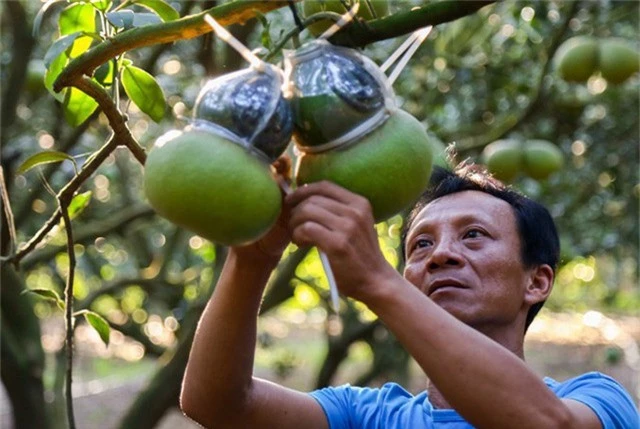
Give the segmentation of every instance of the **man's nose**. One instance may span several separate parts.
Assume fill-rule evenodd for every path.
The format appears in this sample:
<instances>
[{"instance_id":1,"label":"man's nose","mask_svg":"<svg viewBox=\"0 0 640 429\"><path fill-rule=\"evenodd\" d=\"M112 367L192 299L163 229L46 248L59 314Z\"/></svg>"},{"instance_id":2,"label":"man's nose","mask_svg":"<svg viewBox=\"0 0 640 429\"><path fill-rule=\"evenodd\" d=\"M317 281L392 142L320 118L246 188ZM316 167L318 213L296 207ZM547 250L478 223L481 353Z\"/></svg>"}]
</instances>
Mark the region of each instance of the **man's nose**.
<instances>
[{"instance_id":1,"label":"man's nose","mask_svg":"<svg viewBox=\"0 0 640 429\"><path fill-rule=\"evenodd\" d=\"M461 255L454 242L450 240L443 240L437 243L436 243L428 260L427 265L429 271L433 271L445 267L453 267L462 265L463 261Z\"/></svg>"}]
</instances>

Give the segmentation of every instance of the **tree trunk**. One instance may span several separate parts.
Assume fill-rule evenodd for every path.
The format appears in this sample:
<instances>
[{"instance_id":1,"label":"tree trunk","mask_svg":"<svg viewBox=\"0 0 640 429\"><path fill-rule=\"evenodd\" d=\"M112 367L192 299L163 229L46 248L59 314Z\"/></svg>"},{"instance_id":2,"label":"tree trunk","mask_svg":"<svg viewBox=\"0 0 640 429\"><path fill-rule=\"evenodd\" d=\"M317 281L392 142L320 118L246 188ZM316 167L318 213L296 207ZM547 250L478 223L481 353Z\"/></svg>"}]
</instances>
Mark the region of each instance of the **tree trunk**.
<instances>
[{"instance_id":1,"label":"tree trunk","mask_svg":"<svg viewBox=\"0 0 640 429\"><path fill-rule=\"evenodd\" d=\"M0 375L12 405L14 425L15 429L45 429L50 427L47 417L42 378L44 366L44 352L42 348L39 321L35 315L30 304L30 297L20 294L25 289L22 280L13 268L3 263L1 270L1 308L2 312L1 329L1 348L0 352L2 363L0 367Z\"/></svg>"}]
</instances>

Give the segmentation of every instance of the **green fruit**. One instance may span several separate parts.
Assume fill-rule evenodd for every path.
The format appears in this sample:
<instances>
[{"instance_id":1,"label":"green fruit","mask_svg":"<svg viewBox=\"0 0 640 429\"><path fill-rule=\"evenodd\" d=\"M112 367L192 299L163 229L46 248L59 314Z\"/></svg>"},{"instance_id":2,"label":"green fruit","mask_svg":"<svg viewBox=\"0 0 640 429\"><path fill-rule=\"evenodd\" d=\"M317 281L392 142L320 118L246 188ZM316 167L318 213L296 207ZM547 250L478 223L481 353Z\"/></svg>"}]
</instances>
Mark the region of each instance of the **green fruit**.
<instances>
[{"instance_id":1,"label":"green fruit","mask_svg":"<svg viewBox=\"0 0 640 429\"><path fill-rule=\"evenodd\" d=\"M523 152L524 170L529 176L537 180L543 180L547 178L553 173L560 170L564 162L563 152L556 145L544 140L529 140L524 146Z\"/></svg>"},{"instance_id":2,"label":"green fruit","mask_svg":"<svg viewBox=\"0 0 640 429\"><path fill-rule=\"evenodd\" d=\"M317 146L338 139L350 131L359 124L367 120L372 114L368 111L362 112L352 107L337 95L331 93L300 97L292 100L292 109L294 117L294 136L297 143L306 146Z\"/></svg>"},{"instance_id":3,"label":"green fruit","mask_svg":"<svg viewBox=\"0 0 640 429\"><path fill-rule=\"evenodd\" d=\"M509 182L513 180L522 169L523 165L523 153L520 141L507 139L505 140L498 140L491 143L485 147L482 153L482 157L485 164L494 177L502 181Z\"/></svg>"},{"instance_id":4,"label":"green fruit","mask_svg":"<svg viewBox=\"0 0 640 429\"><path fill-rule=\"evenodd\" d=\"M305 18L319 12L334 12L341 15L347 12L356 2L356 0L346 0L346 3L349 4L349 8L346 8L341 0L307 0L303 2L303 11ZM373 19L377 19L386 16L389 12L389 7L388 0L360 0L360 7L356 16L366 21ZM330 20L322 20L311 24L308 28L313 35L318 36L328 29L334 22Z\"/></svg>"},{"instance_id":5,"label":"green fruit","mask_svg":"<svg viewBox=\"0 0 640 429\"><path fill-rule=\"evenodd\" d=\"M451 166L447 157L446 146L442 141L435 136L429 132L429 143L433 157L433 165L436 165L449 170Z\"/></svg>"},{"instance_id":6,"label":"green fruit","mask_svg":"<svg viewBox=\"0 0 640 429\"><path fill-rule=\"evenodd\" d=\"M567 81L574 82L585 82L596 70L598 66L598 42L593 38L582 36L578 36L566 40L558 49L555 56L555 65L561 78Z\"/></svg>"},{"instance_id":7,"label":"green fruit","mask_svg":"<svg viewBox=\"0 0 640 429\"><path fill-rule=\"evenodd\" d=\"M151 206L163 217L212 241L226 245L240 245L257 240L273 225L281 209L281 192L267 165L237 144L215 134L195 129L190 129L183 132L170 132L159 138L149 155L145 164L144 188Z\"/></svg>"},{"instance_id":8,"label":"green fruit","mask_svg":"<svg viewBox=\"0 0 640 429\"><path fill-rule=\"evenodd\" d=\"M632 75L640 70L640 54L629 43L622 39L614 39L606 39L601 41L599 47L599 57L600 69L602 76L609 82L615 84L619 84L625 81Z\"/></svg>"},{"instance_id":9,"label":"green fruit","mask_svg":"<svg viewBox=\"0 0 640 429\"><path fill-rule=\"evenodd\" d=\"M429 181L432 163L432 155L426 130L420 122L408 113L398 109L388 118L386 122L358 141L341 150L336 149L318 153L306 153L299 157L296 169L296 180L299 185L324 180L332 181L368 199L372 206L375 220L381 221L398 213L412 204L425 190Z\"/></svg>"}]
</instances>

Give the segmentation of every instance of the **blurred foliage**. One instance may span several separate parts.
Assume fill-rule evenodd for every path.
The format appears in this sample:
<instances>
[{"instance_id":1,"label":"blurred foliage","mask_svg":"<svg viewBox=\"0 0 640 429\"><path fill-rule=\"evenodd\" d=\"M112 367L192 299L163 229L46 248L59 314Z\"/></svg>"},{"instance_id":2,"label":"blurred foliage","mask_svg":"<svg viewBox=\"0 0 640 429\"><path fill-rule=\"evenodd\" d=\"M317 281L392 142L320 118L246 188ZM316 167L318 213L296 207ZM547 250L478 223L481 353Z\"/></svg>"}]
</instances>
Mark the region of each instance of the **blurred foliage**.
<instances>
[{"instance_id":1,"label":"blurred foliage","mask_svg":"<svg viewBox=\"0 0 640 429\"><path fill-rule=\"evenodd\" d=\"M459 159L479 160L483 147L499 138L546 139L560 146L566 158L565 168L542 183L521 176L512 185L549 207L560 229L563 251L554 292L547 305L551 310L599 310L635 314L640 310L640 288L638 280L639 226L639 76L615 86L596 75L585 84L565 83L553 71L552 56L559 43L573 36L622 37L636 43L640 17L638 2L601 0L578 2L548 1L508 1L485 7L474 15L437 27L393 85L401 106L419 119L444 143L453 143ZM145 202L141 184L143 168L125 149L115 151L79 191L92 191L91 203L74 219L75 249L78 262L74 287L77 310L89 309L105 317L114 329L140 344L147 355L171 358L180 338L188 338L195 325L189 320L202 309L215 284L225 250L156 217ZM45 165L15 176L15 170L25 159L46 149L66 152L81 166L108 138L112 131L104 115L96 113L76 129L66 125L61 105L44 89L43 57L57 36L57 22L63 3L51 6L42 20L39 36L28 51L17 50L16 11L3 4L0 44L0 78L3 96L17 81L21 86L18 99L2 99L3 106L14 107L14 119L1 125L2 162L20 244L30 238L58 206L48 187L57 193L74 175L74 164L66 162ZM363 304L344 301L341 326L328 316L328 287L316 251L309 252L279 289L277 314L297 315L291 320L325 322L328 356L319 372L317 385L327 384L348 356L365 356L371 363L358 380L368 384L391 376L400 381L406 374L407 356ZM170 113L156 124L122 93L120 106L128 116L128 126L137 141L148 150L159 135L186 124L200 89L208 79L246 66L233 50L210 35L127 52L129 60L155 77L163 91ZM26 288L48 288L62 294L69 266L63 224L57 226L45 244L22 261L21 277ZM251 48L274 47L294 25L290 11L284 7L230 30ZM397 216L377 226L381 247L390 263L402 270L399 233L403 217ZM299 361L295 353L275 348L273 355L261 358L284 378ZM380 65L403 40L392 39L367 46L364 52ZM55 304L35 299L29 301L35 315L44 320L63 317ZM216 2L169 2L183 16L214 6ZM42 3L27 1L19 3L24 9L24 25L30 27ZM422 1L392 1L392 12L405 10ZM12 67L25 54L29 55L18 80ZM299 256L291 245L278 271L285 271L285 262ZM267 334L259 339L265 350L275 347ZM60 353L61 344L45 346L47 353ZM48 371L61 371L55 360L48 363ZM299 41L303 43L311 37L303 31ZM53 387L55 395L60 395L61 386ZM12 315L3 310L3 321Z\"/></svg>"}]
</instances>

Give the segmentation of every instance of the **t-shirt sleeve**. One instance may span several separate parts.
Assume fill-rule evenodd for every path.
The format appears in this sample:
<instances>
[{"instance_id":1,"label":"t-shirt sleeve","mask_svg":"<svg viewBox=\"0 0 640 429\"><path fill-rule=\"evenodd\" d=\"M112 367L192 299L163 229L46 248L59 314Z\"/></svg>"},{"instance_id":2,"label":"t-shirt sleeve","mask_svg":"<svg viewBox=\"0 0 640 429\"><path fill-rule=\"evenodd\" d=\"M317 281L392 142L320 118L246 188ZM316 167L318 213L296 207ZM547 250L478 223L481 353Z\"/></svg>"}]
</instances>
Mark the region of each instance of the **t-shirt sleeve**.
<instances>
[{"instance_id":1,"label":"t-shirt sleeve","mask_svg":"<svg viewBox=\"0 0 640 429\"><path fill-rule=\"evenodd\" d=\"M375 404L379 395L380 389L354 387L347 384L342 386L324 388L311 392L310 395L319 402L325 413L330 429L363 427L362 420L367 420L370 424L375 418L375 411L373 407L368 410L367 404ZM363 412L368 415L363 419Z\"/></svg>"},{"instance_id":2,"label":"t-shirt sleeve","mask_svg":"<svg viewBox=\"0 0 640 429\"><path fill-rule=\"evenodd\" d=\"M604 429L640 429L640 417L631 397L617 381L610 377L597 372L591 372L565 382L556 392L557 396L561 398L576 400L585 404L591 408L599 418Z\"/></svg>"}]
</instances>

